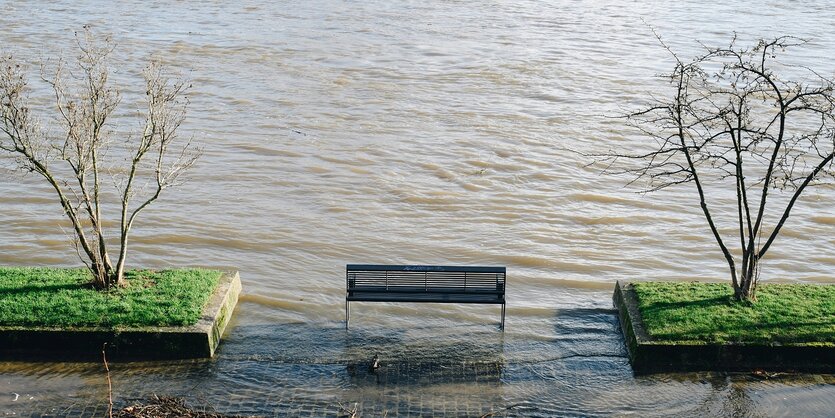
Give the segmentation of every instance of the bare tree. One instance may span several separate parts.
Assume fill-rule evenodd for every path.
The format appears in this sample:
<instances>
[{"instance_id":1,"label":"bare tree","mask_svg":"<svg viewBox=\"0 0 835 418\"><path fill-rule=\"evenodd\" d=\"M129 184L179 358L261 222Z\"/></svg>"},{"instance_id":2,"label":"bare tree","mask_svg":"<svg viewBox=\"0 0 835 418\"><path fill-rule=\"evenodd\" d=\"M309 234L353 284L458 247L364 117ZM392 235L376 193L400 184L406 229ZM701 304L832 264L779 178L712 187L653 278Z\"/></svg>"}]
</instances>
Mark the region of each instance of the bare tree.
<instances>
[{"instance_id":1,"label":"bare tree","mask_svg":"<svg viewBox=\"0 0 835 418\"><path fill-rule=\"evenodd\" d=\"M737 47L735 38L727 48L706 48L705 54L685 63L662 42L675 60L675 70L663 77L670 83L672 94L667 97L653 97L652 105L627 115L628 121L653 140L645 153L610 153L607 158L616 172L635 175L634 180L648 181L648 192L688 183L693 183L705 219L729 266L735 297L739 300L755 300L760 262L774 242L803 192L812 186L832 179L835 150L835 99L831 80L806 67L790 66L779 61L777 56L788 48L800 46L804 41L789 36L762 41L750 48ZM735 195L734 208L726 208L725 213L733 213L732 219L718 219L721 203L718 195L708 192L708 186L718 187ZM720 221L735 225L733 233L722 232ZM777 73L776 69L792 73L795 81L786 79ZM730 245L739 245L739 252L730 250Z\"/></svg>"},{"instance_id":2,"label":"bare tree","mask_svg":"<svg viewBox=\"0 0 835 418\"><path fill-rule=\"evenodd\" d=\"M54 190L65 214L71 223L77 252L94 277L93 282L97 288L106 289L124 284L125 263L130 232L138 215L159 197L164 190L176 184L178 177L194 163L200 153L191 149L190 140L179 141L178 130L184 120L187 102L183 80L169 80L158 61L153 61L143 70L147 106L141 132L122 141L114 141L110 120L120 101L119 91L110 83L108 59L114 48L110 38L98 39L86 27L84 33L76 35L79 54L73 67L69 68L61 61L49 77L43 69L41 79L51 87L59 116L60 136L51 135L41 127L32 111L23 67L9 54L0 59L0 150L10 156L16 168L42 176ZM116 186L120 213L118 227L118 252L115 266L112 261L103 212L106 205L103 186L111 177Z\"/></svg>"}]
</instances>

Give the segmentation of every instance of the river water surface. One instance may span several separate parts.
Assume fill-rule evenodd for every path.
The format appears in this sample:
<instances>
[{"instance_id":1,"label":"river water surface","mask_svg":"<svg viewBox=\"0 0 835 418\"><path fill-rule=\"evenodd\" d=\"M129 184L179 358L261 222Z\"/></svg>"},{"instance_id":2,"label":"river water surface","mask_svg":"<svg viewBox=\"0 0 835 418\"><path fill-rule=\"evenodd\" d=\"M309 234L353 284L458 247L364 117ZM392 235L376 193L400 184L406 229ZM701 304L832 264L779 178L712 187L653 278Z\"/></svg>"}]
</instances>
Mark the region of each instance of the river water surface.
<instances>
[{"instance_id":1,"label":"river water surface","mask_svg":"<svg viewBox=\"0 0 835 418\"><path fill-rule=\"evenodd\" d=\"M829 75L835 73L835 14L828 2L628 1L343 1L263 2L0 2L0 47L32 62L33 96L46 91L36 83L36 62L75 54L72 33L87 24L116 40L114 79L122 85L124 100L117 131L134 129L141 67L154 54L192 81L190 114L182 131L203 145L203 156L184 186L170 192L137 222L130 251L130 265L159 268L188 265L238 269L245 291L218 358L210 362L114 365L114 381L119 402L156 392L204 397L224 412L321 416L357 404L364 416L425 415L632 415L825 416L835 409L835 387L831 376L791 376L774 381L713 374L632 377L609 299L615 280L723 280L727 270L688 186L646 195L624 185L627 180L603 175L582 154L637 147L642 137L611 116L635 108L666 87L654 75L671 69L672 62L647 25L652 25L670 47L687 58L700 51L699 43L724 46L736 32L742 43L787 34L811 41L786 58ZM351 332L344 332L344 268L346 263L507 265L508 271L508 332L497 333L498 306L355 304ZM0 265L79 265L63 230L60 209L41 180L4 169L0 183ZM0 414L101 414L103 379L98 365L58 364L0 364ZM831 283L835 260L835 199L830 186L806 194L764 263L763 280ZM375 352L385 360L380 373L370 374L364 366Z\"/></svg>"}]
</instances>

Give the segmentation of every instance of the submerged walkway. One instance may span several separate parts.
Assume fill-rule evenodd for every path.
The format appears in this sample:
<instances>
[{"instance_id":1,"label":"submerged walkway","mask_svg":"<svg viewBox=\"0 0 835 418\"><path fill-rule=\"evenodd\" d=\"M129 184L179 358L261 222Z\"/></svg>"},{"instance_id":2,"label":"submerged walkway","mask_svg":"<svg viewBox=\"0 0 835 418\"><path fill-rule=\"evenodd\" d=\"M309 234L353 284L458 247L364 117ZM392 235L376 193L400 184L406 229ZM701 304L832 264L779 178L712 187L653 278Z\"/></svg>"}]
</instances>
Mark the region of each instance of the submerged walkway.
<instances>
[{"instance_id":1,"label":"submerged walkway","mask_svg":"<svg viewBox=\"0 0 835 418\"><path fill-rule=\"evenodd\" d=\"M356 327L347 332L339 324L311 325L302 324L234 326L216 359L169 363L111 364L116 407L155 393L183 397L196 406L210 405L222 413L271 416L344 416L355 407L360 417L436 416L822 416L835 409L835 375L785 375L765 381L752 376L703 373L634 377L625 356L614 310L593 308L557 309L534 325L542 330L540 338L515 335L511 326L503 337L493 326L478 324L402 329L382 329L378 326ZM102 365L0 364L0 416L105 416L107 400L106 381ZM374 372L368 367L374 354L379 354L382 366Z\"/></svg>"}]
</instances>

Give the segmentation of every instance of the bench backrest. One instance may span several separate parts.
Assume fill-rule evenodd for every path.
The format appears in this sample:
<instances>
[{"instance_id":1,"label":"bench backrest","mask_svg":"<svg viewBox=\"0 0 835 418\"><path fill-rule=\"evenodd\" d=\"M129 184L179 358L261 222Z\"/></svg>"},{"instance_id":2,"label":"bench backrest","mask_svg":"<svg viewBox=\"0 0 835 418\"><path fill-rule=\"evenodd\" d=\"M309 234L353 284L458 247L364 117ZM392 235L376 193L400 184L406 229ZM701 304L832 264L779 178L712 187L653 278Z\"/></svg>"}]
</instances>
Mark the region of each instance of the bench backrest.
<instances>
[{"instance_id":1,"label":"bench backrest","mask_svg":"<svg viewBox=\"0 0 835 418\"><path fill-rule=\"evenodd\" d=\"M415 265L382 265L348 264L346 268L346 290L354 290L371 288L381 290L427 292L439 291L448 292L489 292L503 295L505 291L506 273L506 267L476 266L437 266Z\"/></svg>"}]
</instances>

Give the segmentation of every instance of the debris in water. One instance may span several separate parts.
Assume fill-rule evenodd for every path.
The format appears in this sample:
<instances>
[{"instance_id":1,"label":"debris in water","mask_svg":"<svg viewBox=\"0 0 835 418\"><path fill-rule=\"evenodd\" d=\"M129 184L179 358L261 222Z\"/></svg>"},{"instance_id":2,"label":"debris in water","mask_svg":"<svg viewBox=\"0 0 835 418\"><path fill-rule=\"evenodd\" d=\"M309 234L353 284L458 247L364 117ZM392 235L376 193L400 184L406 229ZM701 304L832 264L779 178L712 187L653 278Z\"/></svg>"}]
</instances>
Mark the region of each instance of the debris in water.
<instances>
[{"instance_id":1,"label":"debris in water","mask_svg":"<svg viewBox=\"0 0 835 418\"><path fill-rule=\"evenodd\" d=\"M369 367L370 371L373 372L380 368L379 358L378 354L375 354Z\"/></svg>"},{"instance_id":2,"label":"debris in water","mask_svg":"<svg viewBox=\"0 0 835 418\"><path fill-rule=\"evenodd\" d=\"M160 397L155 395L144 403L135 403L113 414L113 417L122 418L225 418L244 418L239 416L233 416L225 415L211 411L193 409L187 405L184 399L173 397Z\"/></svg>"}]
</instances>

